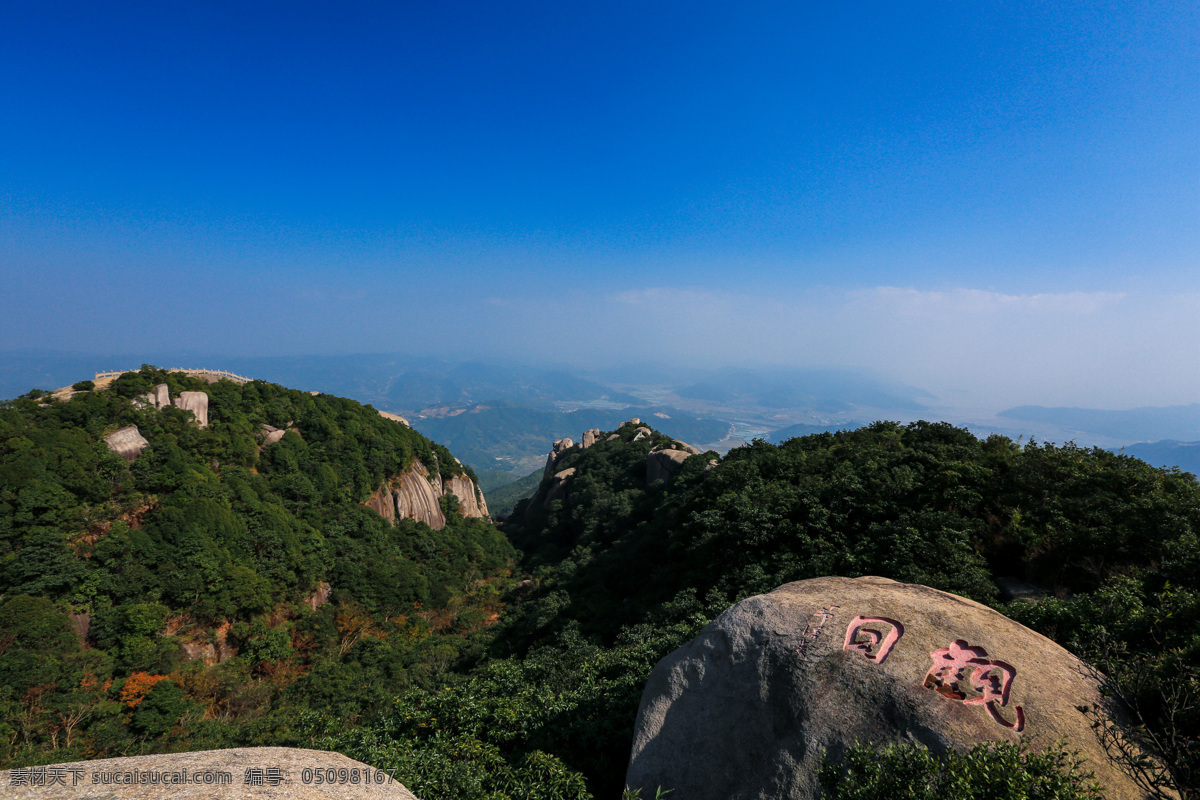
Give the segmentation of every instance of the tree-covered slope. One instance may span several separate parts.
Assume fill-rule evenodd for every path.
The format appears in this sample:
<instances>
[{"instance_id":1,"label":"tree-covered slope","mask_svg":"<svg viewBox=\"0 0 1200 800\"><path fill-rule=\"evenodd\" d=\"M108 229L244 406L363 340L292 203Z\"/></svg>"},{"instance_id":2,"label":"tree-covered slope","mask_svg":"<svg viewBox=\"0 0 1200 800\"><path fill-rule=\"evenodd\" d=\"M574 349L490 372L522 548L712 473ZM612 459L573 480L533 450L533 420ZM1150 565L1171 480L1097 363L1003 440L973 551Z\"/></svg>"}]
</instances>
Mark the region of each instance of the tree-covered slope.
<instances>
[{"instance_id":1,"label":"tree-covered slope","mask_svg":"<svg viewBox=\"0 0 1200 800\"><path fill-rule=\"evenodd\" d=\"M532 582L506 611L486 659L438 693L410 692L380 726L318 739L360 758L407 766L428 797L498 797L488 777L488 758L508 765L543 754L558 759L554 797L616 797L620 790L641 692L652 666L733 602L793 580L826 575L876 575L933 586L990 603L1109 671L1110 689L1128 700L1153 749L1167 761L1174 785L1195 792L1200 690L1187 665L1200 657L1200 545L1200 488L1192 477L1098 449L1015 443L999 435L983 440L945 423L878 423L859 430L801 437L776 446L761 441L732 451L710 469L711 452L687 458L669 482L646 483L647 454L671 442L658 431L639 439L634 424L618 428L618 438L564 451L551 471L569 478L547 478L531 500L518 504L505 527L525 556ZM996 578L1017 578L1044 587L1045 597L1038 603L1002 603ZM448 762L451 753L478 753L456 760L451 779L441 785L417 764ZM917 752L906 763L916 771L939 769ZM1014 780L1032 779L1034 766L1014 764ZM569 780L574 774L587 778L586 791Z\"/></svg>"},{"instance_id":2,"label":"tree-covered slope","mask_svg":"<svg viewBox=\"0 0 1200 800\"><path fill-rule=\"evenodd\" d=\"M194 377L145 368L121 376L106 390L77 392L65 402L47 401L34 392L0 407L0 765L242 743L287 742L303 711L321 710L346 719L368 714L409 683L443 669L466 644L466 635L492 621L498 608L496 579L508 573L515 551L487 520L464 519L447 500L448 526L439 532L407 519L394 526L362 504L382 482L418 461L449 478L464 471L445 448L353 401L295 391L262 382L208 384ZM137 399L162 382L173 397L182 391L207 392L210 424L202 429L187 410L154 407ZM132 464L112 453L103 436L131 424L150 442ZM263 424L291 430L278 442L262 447Z\"/></svg>"}]
</instances>

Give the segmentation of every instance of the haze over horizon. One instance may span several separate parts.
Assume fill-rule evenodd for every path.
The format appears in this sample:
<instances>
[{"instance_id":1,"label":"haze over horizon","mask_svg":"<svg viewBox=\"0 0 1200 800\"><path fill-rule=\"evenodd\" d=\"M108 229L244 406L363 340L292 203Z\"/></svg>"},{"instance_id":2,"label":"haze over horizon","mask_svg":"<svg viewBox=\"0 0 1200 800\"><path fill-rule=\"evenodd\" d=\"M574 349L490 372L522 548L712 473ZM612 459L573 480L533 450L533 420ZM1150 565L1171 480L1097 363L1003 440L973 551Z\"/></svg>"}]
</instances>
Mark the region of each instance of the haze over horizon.
<instances>
[{"instance_id":1,"label":"haze over horizon","mask_svg":"<svg viewBox=\"0 0 1200 800\"><path fill-rule=\"evenodd\" d=\"M390 352L602 366L658 360L686 366L767 365L856 368L932 392L946 405L995 409L1021 404L1119 408L1200 402L1200 8L1174 3L808 8L765 3L597 7L350 3L111 7L26 5L9 9L0 43L0 349L126 354L186 350L242 357Z\"/></svg>"}]
</instances>

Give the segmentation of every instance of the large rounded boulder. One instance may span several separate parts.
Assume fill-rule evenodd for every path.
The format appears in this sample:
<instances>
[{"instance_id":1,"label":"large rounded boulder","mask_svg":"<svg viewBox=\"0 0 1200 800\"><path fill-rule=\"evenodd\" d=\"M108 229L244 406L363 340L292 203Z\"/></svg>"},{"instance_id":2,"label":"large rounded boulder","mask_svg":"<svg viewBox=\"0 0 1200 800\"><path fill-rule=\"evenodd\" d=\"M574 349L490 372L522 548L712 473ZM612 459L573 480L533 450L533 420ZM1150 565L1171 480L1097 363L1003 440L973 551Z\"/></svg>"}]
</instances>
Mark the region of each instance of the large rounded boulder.
<instances>
[{"instance_id":1,"label":"large rounded boulder","mask_svg":"<svg viewBox=\"0 0 1200 800\"><path fill-rule=\"evenodd\" d=\"M1138 785L1110 759L1093 723L1105 712L1096 673L1057 644L981 604L931 588L872 577L854 579L830 577L792 583L733 605L691 641L656 665L642 697L627 778L627 784L651 798L659 786L689 800L813 798L820 795L817 773L823 758L838 759L852 744L905 742L926 745L936 752L969 748L979 743L1024 740L1035 751L1065 741L1082 755L1111 800L1142 798Z\"/></svg>"}]
</instances>

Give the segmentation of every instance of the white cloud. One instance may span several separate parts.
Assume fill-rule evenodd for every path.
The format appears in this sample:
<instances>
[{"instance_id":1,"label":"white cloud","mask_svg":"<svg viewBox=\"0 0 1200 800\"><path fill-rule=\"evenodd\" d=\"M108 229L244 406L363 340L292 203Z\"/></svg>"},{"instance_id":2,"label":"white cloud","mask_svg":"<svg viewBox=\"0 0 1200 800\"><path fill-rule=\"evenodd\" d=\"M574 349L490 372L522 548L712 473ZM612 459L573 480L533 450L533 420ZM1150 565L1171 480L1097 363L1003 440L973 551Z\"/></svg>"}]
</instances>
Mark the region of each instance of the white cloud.
<instances>
[{"instance_id":1,"label":"white cloud","mask_svg":"<svg viewBox=\"0 0 1200 800\"><path fill-rule=\"evenodd\" d=\"M866 368L932 391L955 403L994 409L1022 403L1112 407L1200 402L1200 299L1195 295L1168 296L1105 291L1014 294L964 287L936 290L887 286L843 292L821 289L789 294L721 292L687 287L656 286L586 297L561 298L540 313L541 343L551 344L556 359L588 363L620 361L623 357L666 360L694 365L781 364ZM546 328L561 332L547 338Z\"/></svg>"},{"instance_id":2,"label":"white cloud","mask_svg":"<svg viewBox=\"0 0 1200 800\"><path fill-rule=\"evenodd\" d=\"M963 312L996 314L1007 313L1039 314L1044 313L1087 315L1113 307L1127 297L1126 293L1108 292L1079 292L1045 293L1018 295L968 288L957 288L941 291L935 291L887 286L847 293L850 300L869 306L888 306L907 314L939 314Z\"/></svg>"}]
</instances>

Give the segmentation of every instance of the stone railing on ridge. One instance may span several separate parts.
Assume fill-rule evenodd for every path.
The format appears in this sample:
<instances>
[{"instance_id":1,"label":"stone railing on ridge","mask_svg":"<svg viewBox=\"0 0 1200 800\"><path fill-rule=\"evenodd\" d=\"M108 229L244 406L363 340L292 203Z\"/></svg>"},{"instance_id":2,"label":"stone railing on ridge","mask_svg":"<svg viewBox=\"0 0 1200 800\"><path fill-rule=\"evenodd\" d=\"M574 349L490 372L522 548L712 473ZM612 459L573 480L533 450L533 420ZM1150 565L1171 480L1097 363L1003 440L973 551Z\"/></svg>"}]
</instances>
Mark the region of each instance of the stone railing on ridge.
<instances>
[{"instance_id":1,"label":"stone railing on ridge","mask_svg":"<svg viewBox=\"0 0 1200 800\"><path fill-rule=\"evenodd\" d=\"M191 369L174 368L165 371L172 372L180 372L197 377L214 376L218 379L226 379L243 384L255 380L224 370L202 369ZM135 372L136 370L110 371L96 372L94 380L118 377L126 372Z\"/></svg>"}]
</instances>

